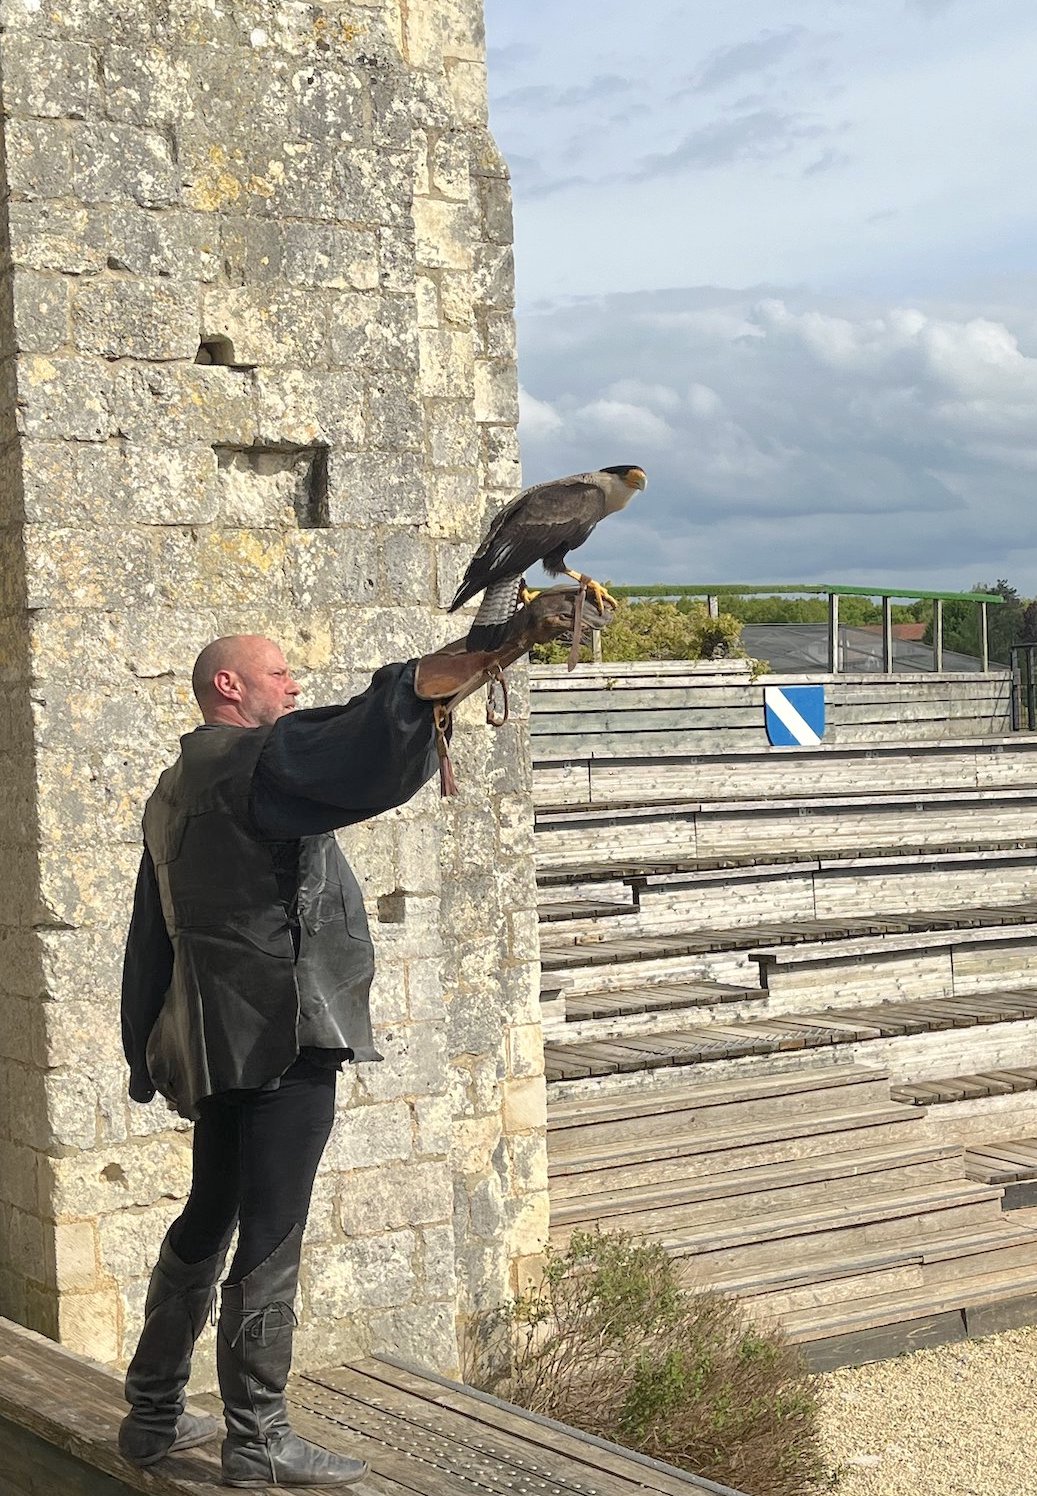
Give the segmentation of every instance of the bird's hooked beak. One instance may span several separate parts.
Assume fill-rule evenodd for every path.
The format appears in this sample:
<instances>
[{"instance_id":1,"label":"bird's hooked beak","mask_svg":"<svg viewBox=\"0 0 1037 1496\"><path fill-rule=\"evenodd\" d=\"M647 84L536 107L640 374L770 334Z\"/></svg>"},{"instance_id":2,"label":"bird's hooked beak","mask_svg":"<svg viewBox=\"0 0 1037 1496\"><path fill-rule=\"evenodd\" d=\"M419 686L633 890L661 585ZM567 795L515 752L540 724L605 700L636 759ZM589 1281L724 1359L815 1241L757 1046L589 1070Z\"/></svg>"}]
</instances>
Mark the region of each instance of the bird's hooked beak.
<instances>
[{"instance_id":1,"label":"bird's hooked beak","mask_svg":"<svg viewBox=\"0 0 1037 1496\"><path fill-rule=\"evenodd\" d=\"M632 489L644 491L647 485L647 477L643 469L636 467L632 467L624 476L624 482Z\"/></svg>"}]
</instances>

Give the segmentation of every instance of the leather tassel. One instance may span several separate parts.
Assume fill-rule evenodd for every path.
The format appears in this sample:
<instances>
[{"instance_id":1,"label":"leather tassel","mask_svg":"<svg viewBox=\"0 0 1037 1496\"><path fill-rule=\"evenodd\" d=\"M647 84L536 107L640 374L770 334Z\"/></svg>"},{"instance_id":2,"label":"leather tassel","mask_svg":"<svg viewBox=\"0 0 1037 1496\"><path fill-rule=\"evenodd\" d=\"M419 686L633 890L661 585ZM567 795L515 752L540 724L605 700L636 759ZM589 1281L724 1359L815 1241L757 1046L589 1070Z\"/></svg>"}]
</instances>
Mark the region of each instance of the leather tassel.
<instances>
[{"instance_id":1,"label":"leather tassel","mask_svg":"<svg viewBox=\"0 0 1037 1496\"><path fill-rule=\"evenodd\" d=\"M433 710L436 751L439 761L441 798L457 796L459 790L449 753L447 731L450 721L450 710L441 703L436 703Z\"/></svg>"},{"instance_id":2,"label":"leather tassel","mask_svg":"<svg viewBox=\"0 0 1037 1496\"><path fill-rule=\"evenodd\" d=\"M582 629L583 609L587 591L587 578L581 577L577 590L574 605L574 613L572 643L567 662L567 670L571 673L579 662L582 645Z\"/></svg>"}]
</instances>

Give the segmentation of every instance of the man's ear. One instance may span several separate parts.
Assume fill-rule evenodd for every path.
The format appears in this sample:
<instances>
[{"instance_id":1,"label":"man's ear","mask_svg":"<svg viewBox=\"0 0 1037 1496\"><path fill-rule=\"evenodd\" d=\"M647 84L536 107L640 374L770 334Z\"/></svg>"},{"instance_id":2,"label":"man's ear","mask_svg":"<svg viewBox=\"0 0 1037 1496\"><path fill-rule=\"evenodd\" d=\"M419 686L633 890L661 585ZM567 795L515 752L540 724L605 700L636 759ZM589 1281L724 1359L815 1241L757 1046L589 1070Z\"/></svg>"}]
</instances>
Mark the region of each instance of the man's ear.
<instances>
[{"instance_id":1,"label":"man's ear","mask_svg":"<svg viewBox=\"0 0 1037 1496\"><path fill-rule=\"evenodd\" d=\"M221 669L215 673L213 680L214 689L219 696L232 701L240 701L242 696L240 680L236 672L225 669Z\"/></svg>"}]
</instances>

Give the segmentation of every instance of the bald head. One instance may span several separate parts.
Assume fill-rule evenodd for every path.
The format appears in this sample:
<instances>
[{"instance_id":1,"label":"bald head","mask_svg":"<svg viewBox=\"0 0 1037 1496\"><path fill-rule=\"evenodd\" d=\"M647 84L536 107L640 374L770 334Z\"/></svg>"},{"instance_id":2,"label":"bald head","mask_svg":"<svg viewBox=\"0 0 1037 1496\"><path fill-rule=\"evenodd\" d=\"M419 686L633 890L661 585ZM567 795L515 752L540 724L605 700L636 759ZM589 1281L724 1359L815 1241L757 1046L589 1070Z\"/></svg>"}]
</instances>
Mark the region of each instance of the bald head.
<instances>
[{"instance_id":1,"label":"bald head","mask_svg":"<svg viewBox=\"0 0 1037 1496\"><path fill-rule=\"evenodd\" d=\"M246 727L270 725L294 708L300 688L291 675L280 647L273 641L261 635L233 635L213 640L199 654L192 673L192 688L205 722Z\"/></svg>"}]
</instances>

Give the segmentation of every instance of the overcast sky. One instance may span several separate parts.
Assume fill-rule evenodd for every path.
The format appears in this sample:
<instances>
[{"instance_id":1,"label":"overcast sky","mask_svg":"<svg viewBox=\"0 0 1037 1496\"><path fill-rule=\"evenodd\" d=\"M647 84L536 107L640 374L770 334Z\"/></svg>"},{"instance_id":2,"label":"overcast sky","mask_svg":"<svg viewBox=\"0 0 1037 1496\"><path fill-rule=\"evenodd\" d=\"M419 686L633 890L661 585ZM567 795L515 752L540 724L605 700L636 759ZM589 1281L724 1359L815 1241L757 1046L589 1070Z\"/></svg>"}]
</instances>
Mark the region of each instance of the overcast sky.
<instances>
[{"instance_id":1,"label":"overcast sky","mask_svg":"<svg viewBox=\"0 0 1037 1496\"><path fill-rule=\"evenodd\" d=\"M493 129L512 167L516 208L523 461L526 482L599 465L639 461L649 473L649 489L580 551L581 565L619 582L815 581L961 588L1007 575L1027 595L1037 593L1037 9L1033 0L736 0L720 5L648 0L486 0Z\"/></svg>"}]
</instances>

